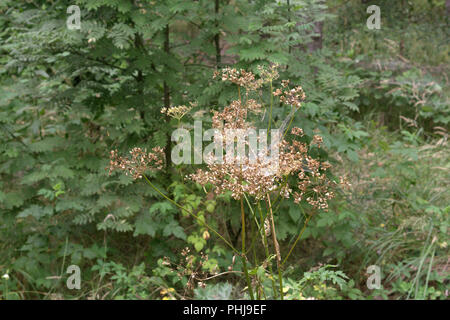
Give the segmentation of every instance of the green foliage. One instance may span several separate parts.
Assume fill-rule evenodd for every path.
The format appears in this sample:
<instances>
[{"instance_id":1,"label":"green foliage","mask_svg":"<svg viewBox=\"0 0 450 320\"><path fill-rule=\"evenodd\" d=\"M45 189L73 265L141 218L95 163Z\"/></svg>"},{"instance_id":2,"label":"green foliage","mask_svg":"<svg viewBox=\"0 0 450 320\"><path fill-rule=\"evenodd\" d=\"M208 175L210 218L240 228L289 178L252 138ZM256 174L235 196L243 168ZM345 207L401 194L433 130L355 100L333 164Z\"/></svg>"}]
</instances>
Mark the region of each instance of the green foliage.
<instances>
[{"instance_id":1,"label":"green foliage","mask_svg":"<svg viewBox=\"0 0 450 320\"><path fill-rule=\"evenodd\" d=\"M342 271L338 270L336 271L331 269L337 267L334 265L327 265L323 266L320 266L311 271L304 273L299 282L291 279L286 280L286 286L284 290L286 293L286 299L341 299L345 298L354 299L359 299L362 297L361 293L358 289L354 288L354 284L353 280L348 281L348 277Z\"/></svg>"},{"instance_id":2,"label":"green foliage","mask_svg":"<svg viewBox=\"0 0 450 320\"><path fill-rule=\"evenodd\" d=\"M98 271L102 281L106 277L112 282L113 290L107 293L109 299L123 300L124 299L131 300L152 298L149 294L149 289L151 288L152 280L150 277L145 274L145 267L144 263L134 267L128 272L123 265L113 262L103 262L100 260L92 267L92 271Z\"/></svg>"},{"instance_id":3,"label":"green foliage","mask_svg":"<svg viewBox=\"0 0 450 320\"><path fill-rule=\"evenodd\" d=\"M233 286L228 283L219 283L203 288L198 288L194 290L194 294L195 299L200 300L229 300L233 298L232 296Z\"/></svg>"},{"instance_id":4,"label":"green foliage","mask_svg":"<svg viewBox=\"0 0 450 320\"><path fill-rule=\"evenodd\" d=\"M384 277L382 281L384 289L373 294L388 297L416 299L443 298L442 293L445 289L445 279L448 275L442 268L448 252L447 239L449 221L448 192L442 184L443 179L447 179L448 155L447 149L438 143L433 145L416 140L411 141L407 135L402 142L398 141L390 147L386 142L394 139L385 132L375 131L376 137L362 154L362 163L357 167L353 167L354 195L349 210L367 217L366 219L353 219L353 228L364 232L352 236L359 245L366 249L361 265L379 265L383 271ZM427 296L428 289L435 293Z\"/></svg>"},{"instance_id":5,"label":"green foliage","mask_svg":"<svg viewBox=\"0 0 450 320\"><path fill-rule=\"evenodd\" d=\"M380 0L382 27L375 32L366 28L367 4L359 0L223 1L195 1L55 0L20 1L0 0L0 276L9 276L0 280L1 299L42 299L71 298L116 299L241 298L234 292L245 284L230 273L207 282L205 289L189 283L189 272L201 270L205 278L219 272L242 271L242 265L213 232L206 233L205 223L226 234L230 243L239 243L241 230L239 206L229 195L214 197L182 179L194 169L186 166L171 166L149 178L185 209L178 208L151 189L123 174L107 174L109 150L123 152L133 147L171 147L170 133L176 124L159 112L163 106L197 103L191 113L208 115L234 98L234 87L211 79L214 69L227 66L257 71L257 65L281 64L280 78L302 86L308 97L292 124L304 128L307 143L315 133L322 135L327 152L312 150L314 157L331 163L353 183L349 193L340 193L327 212L322 212L309 223L293 255L298 263L284 273L287 298L348 299L376 298L397 299L447 299L448 271L444 268L448 254L449 195L448 190L448 129L450 105L448 95L448 17L442 0L395 1ZM308 208L289 201L280 206L275 215L277 234L283 258L306 221ZM65 288L65 269L71 263L82 267L82 291L75 293ZM365 285L367 265L379 264L383 271L383 290L368 291ZM265 296L274 298L267 270L249 260L250 275L265 285ZM81 8L81 31L66 28L67 6L75 4ZM182 265L186 273L164 263L163 256L179 263L181 249L191 247L194 265ZM274 104L273 125L279 127L290 111ZM339 265L340 272L329 266L305 272L320 263ZM198 268L200 253L205 253L210 257ZM254 243L257 252L263 254L261 242ZM185 212L194 211L196 219Z\"/></svg>"}]
</instances>

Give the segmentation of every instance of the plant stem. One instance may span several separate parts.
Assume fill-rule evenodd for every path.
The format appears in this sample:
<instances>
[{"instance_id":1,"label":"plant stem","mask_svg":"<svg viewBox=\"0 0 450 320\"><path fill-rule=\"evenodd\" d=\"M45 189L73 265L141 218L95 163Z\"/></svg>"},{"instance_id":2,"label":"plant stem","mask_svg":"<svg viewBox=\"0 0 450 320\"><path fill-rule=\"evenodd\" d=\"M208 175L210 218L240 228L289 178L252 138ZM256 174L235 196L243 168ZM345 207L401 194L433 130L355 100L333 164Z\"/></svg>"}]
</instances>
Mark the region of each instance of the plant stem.
<instances>
[{"instance_id":1,"label":"plant stem","mask_svg":"<svg viewBox=\"0 0 450 320\"><path fill-rule=\"evenodd\" d=\"M277 294L275 282L273 274L272 264L271 264L269 252L268 247L268 243L264 227L264 219L259 201L258 204L258 210L260 215L260 219L261 229L263 239L265 250L266 258L268 265L271 277L273 292L275 300L277 298Z\"/></svg>"},{"instance_id":2,"label":"plant stem","mask_svg":"<svg viewBox=\"0 0 450 320\"><path fill-rule=\"evenodd\" d=\"M261 232L261 228L263 228L258 222L256 215L247 197L244 192L244 194L243 195L252 214L252 216L254 220L257 227L257 229L255 232L259 233ZM256 240L256 238L252 231L252 238L250 246L247 250L249 251L252 250L256 250L256 244L255 246ZM255 265L259 264L257 263L259 262L255 262ZM253 224L250 225L253 226Z\"/></svg>"},{"instance_id":3,"label":"plant stem","mask_svg":"<svg viewBox=\"0 0 450 320\"><path fill-rule=\"evenodd\" d=\"M250 231L252 239L252 244L254 243L254 239L256 238L256 231L254 226L251 222L250 224ZM254 264L255 266L259 264L258 263L256 251L256 246L252 245L251 248L253 254Z\"/></svg>"},{"instance_id":4,"label":"plant stem","mask_svg":"<svg viewBox=\"0 0 450 320\"><path fill-rule=\"evenodd\" d=\"M286 257L283 261L281 265L282 267L287 260L290 255L295 247L297 243L300 239L302 235L305 230L308 223L310 221L311 215L306 218L306 219L303 227L296 240L290 250Z\"/></svg>"},{"instance_id":5,"label":"plant stem","mask_svg":"<svg viewBox=\"0 0 450 320\"><path fill-rule=\"evenodd\" d=\"M258 266L259 264L256 251L255 239L257 238L256 234L257 230L255 230L255 227L253 223L251 223L251 218L250 221L250 230L252 242L251 241L251 246L248 251L252 250L253 256L254 266ZM255 292L256 292L257 299L260 300L260 298L259 281L257 281L256 284Z\"/></svg>"},{"instance_id":6,"label":"plant stem","mask_svg":"<svg viewBox=\"0 0 450 320\"><path fill-rule=\"evenodd\" d=\"M270 82L270 107L269 116L268 125L267 136L268 138L269 134L271 126L272 118L273 100L273 92L272 79Z\"/></svg>"},{"instance_id":7,"label":"plant stem","mask_svg":"<svg viewBox=\"0 0 450 320\"><path fill-rule=\"evenodd\" d=\"M267 194L268 207L269 209L272 228L272 235L274 244L275 252L276 250L277 268L279 281L280 299L283 300L283 286L282 282L281 265L281 256L278 241L277 243L276 234L274 220L271 203L269 194Z\"/></svg>"},{"instance_id":8,"label":"plant stem","mask_svg":"<svg viewBox=\"0 0 450 320\"><path fill-rule=\"evenodd\" d=\"M241 206L241 210L242 230L241 234L242 242L242 251L241 255L243 266L244 271L248 287L248 289L251 300L254 300L253 290L248 272L246 261L245 248L245 215L243 202L243 198L241 196L240 202Z\"/></svg>"},{"instance_id":9,"label":"plant stem","mask_svg":"<svg viewBox=\"0 0 450 320\"><path fill-rule=\"evenodd\" d=\"M202 221L194 214L180 205L160 191L157 187L152 184L150 180L145 176L147 175L143 175L143 176L148 184L158 193L170 202L193 217L203 225L210 230L225 242L235 253L239 254L239 251L233 247L233 245L228 241L213 228L206 223L206 222Z\"/></svg>"},{"instance_id":10,"label":"plant stem","mask_svg":"<svg viewBox=\"0 0 450 320\"><path fill-rule=\"evenodd\" d=\"M283 135L283 140L289 130L290 127L292 123L295 116L295 111L292 115L287 127ZM291 112L292 114L292 109ZM294 108L293 106L292 108Z\"/></svg>"}]
</instances>

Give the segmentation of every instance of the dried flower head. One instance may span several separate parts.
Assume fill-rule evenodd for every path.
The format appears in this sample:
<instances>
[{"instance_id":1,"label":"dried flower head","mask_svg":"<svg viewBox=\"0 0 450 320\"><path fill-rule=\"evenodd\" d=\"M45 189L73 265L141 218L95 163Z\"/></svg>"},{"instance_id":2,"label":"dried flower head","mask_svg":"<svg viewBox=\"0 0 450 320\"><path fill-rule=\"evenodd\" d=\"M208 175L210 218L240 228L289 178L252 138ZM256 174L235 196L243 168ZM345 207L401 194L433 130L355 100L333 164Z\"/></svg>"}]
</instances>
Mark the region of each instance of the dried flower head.
<instances>
[{"instance_id":1,"label":"dried flower head","mask_svg":"<svg viewBox=\"0 0 450 320\"><path fill-rule=\"evenodd\" d=\"M192 106L181 105L179 106L170 107L168 108L164 107L161 109L161 113L168 115L170 117L180 120L192 109Z\"/></svg>"},{"instance_id":2,"label":"dried flower head","mask_svg":"<svg viewBox=\"0 0 450 320\"><path fill-rule=\"evenodd\" d=\"M287 89L283 91L279 89L276 90L273 94L277 96L280 96L280 101L286 105L290 105L296 108L300 108L301 106L301 102L305 100L306 96L301 86L298 86L294 88L290 89L287 88L288 87L288 82L282 82L282 86Z\"/></svg>"},{"instance_id":3,"label":"dried flower head","mask_svg":"<svg viewBox=\"0 0 450 320\"><path fill-rule=\"evenodd\" d=\"M304 136L304 133L302 129L297 127L293 127L291 130L291 134L301 137Z\"/></svg>"},{"instance_id":4,"label":"dried flower head","mask_svg":"<svg viewBox=\"0 0 450 320\"><path fill-rule=\"evenodd\" d=\"M219 71L215 71L213 77L214 78L220 77L222 81L228 81L237 84L238 86L246 88L249 91L254 91L260 88L263 83L263 79L256 79L254 74L252 72L248 71L242 69L238 70L234 68L227 67Z\"/></svg>"},{"instance_id":5,"label":"dried flower head","mask_svg":"<svg viewBox=\"0 0 450 320\"><path fill-rule=\"evenodd\" d=\"M292 141L281 139L276 146L279 155L274 159L268 156L268 150L259 151L255 158L250 159L250 155L232 155L223 163L218 163L207 159L207 170L200 169L188 178L204 186L208 184L212 185L216 194L221 194L230 190L233 198L239 199L245 194L253 197L258 200L262 199L269 193L275 193L285 198L293 196L295 203L304 200L314 207L320 209L328 209L328 200L334 197L332 190L336 183L328 179L325 173L331 166L328 162L321 162L310 157L308 145L297 140L305 134L301 128L294 127L291 131ZM262 111L262 106L254 100L249 99L244 103L238 100L225 107L222 112L214 111L212 127L221 132L224 145L234 143L235 135L226 135L226 129L243 129L254 128L253 124L247 120L247 112L251 111L256 113ZM305 98L304 90L299 86L289 90L289 80L282 80L282 89L276 90L274 94L279 96L282 102L298 109ZM221 76L223 81L230 81L244 87L255 81L253 74L243 71L227 68L222 71ZM264 79L274 79L278 76L275 66L269 70L259 71ZM320 147L323 142L322 136L314 135L312 142ZM295 183L291 185L290 175L297 178ZM275 167L273 161L277 161ZM216 77L221 73L217 72Z\"/></svg>"},{"instance_id":6,"label":"dried flower head","mask_svg":"<svg viewBox=\"0 0 450 320\"><path fill-rule=\"evenodd\" d=\"M320 148L322 143L323 143L323 139L322 137L318 135L314 135L311 144L315 144L316 145Z\"/></svg>"},{"instance_id":7,"label":"dried flower head","mask_svg":"<svg viewBox=\"0 0 450 320\"><path fill-rule=\"evenodd\" d=\"M258 66L258 69L261 80L262 78L263 83L271 82L274 80L278 79L279 75L279 74L277 70L279 66L278 64L272 64L267 68L266 68L262 66Z\"/></svg>"},{"instance_id":8,"label":"dried flower head","mask_svg":"<svg viewBox=\"0 0 450 320\"><path fill-rule=\"evenodd\" d=\"M231 102L228 106L226 106L222 112L213 111L212 124L213 128L218 129L247 129L253 127L251 123L246 121L249 110L254 113L258 113L262 111L262 106L256 100L252 99L248 99L244 106L239 99Z\"/></svg>"},{"instance_id":9,"label":"dried flower head","mask_svg":"<svg viewBox=\"0 0 450 320\"><path fill-rule=\"evenodd\" d=\"M126 175L129 175L133 177L133 179L140 179L144 173L148 170L150 171L161 170L163 166L165 159L165 155L163 149L160 147L156 147L151 150L154 152L147 152L146 149L135 147L129 152L131 156L125 157L119 156L118 151L113 149L110 153L110 164L107 169L110 175L114 170L124 171Z\"/></svg>"},{"instance_id":10,"label":"dried flower head","mask_svg":"<svg viewBox=\"0 0 450 320\"><path fill-rule=\"evenodd\" d=\"M294 197L294 201L298 203L304 199L311 205L319 209L328 209L327 201L335 196L331 190L335 183L327 178L325 171L331 167L328 162L321 162L309 156L307 145L295 140L291 143L283 139L279 144L278 158L270 161L264 161L261 153L254 162L246 158L234 158L224 163L209 162L207 170L198 169L195 174L189 175L192 180L202 185L211 184L216 194L221 194L230 190L233 198L240 199L244 193L258 200L262 199L269 193L275 193L285 198ZM297 182L293 185L288 184L288 176L297 176ZM276 171L272 161L277 161Z\"/></svg>"}]
</instances>

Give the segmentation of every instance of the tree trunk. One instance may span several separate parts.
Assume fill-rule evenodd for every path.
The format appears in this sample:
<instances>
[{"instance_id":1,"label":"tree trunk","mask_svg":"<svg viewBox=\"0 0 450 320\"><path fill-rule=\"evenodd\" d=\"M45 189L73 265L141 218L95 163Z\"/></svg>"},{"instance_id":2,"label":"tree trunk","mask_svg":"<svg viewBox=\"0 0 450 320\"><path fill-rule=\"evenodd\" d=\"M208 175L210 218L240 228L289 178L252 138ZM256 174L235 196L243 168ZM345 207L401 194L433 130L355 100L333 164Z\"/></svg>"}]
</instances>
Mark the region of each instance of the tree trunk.
<instances>
[{"instance_id":1,"label":"tree trunk","mask_svg":"<svg viewBox=\"0 0 450 320\"><path fill-rule=\"evenodd\" d=\"M220 33L218 30L217 33L215 35L214 39L216 51L216 65L218 68L221 63L221 57L220 38ZM219 4L219 0L215 0L215 14L216 20L215 24L217 28L219 24L218 22Z\"/></svg>"},{"instance_id":2,"label":"tree trunk","mask_svg":"<svg viewBox=\"0 0 450 320\"><path fill-rule=\"evenodd\" d=\"M165 155L166 153L166 167L168 173L170 167L171 161L171 139L170 132L168 132L167 135L167 145ZM166 81L163 82L164 102L164 106L166 109L170 108L170 90L168 85ZM170 33L169 29L169 25L167 25L164 31L165 38L164 45L164 50L166 54L170 54L170 46L169 37ZM167 124L170 122L170 118L167 114L166 116L166 120Z\"/></svg>"},{"instance_id":3,"label":"tree trunk","mask_svg":"<svg viewBox=\"0 0 450 320\"><path fill-rule=\"evenodd\" d=\"M316 36L312 37L313 42L308 43L308 47L310 52L313 52L319 49L322 49L323 31L323 21L319 22L316 22L314 25L314 33L319 34Z\"/></svg>"}]
</instances>

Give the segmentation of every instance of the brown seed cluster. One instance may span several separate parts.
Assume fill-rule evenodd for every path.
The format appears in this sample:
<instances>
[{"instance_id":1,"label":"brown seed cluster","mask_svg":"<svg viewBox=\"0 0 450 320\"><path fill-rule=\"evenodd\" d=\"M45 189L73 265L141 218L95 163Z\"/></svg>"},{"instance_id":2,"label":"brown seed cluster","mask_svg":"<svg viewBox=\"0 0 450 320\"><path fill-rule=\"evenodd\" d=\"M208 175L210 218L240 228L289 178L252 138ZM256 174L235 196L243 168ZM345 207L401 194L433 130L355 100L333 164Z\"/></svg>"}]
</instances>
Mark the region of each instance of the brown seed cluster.
<instances>
[{"instance_id":1,"label":"brown seed cluster","mask_svg":"<svg viewBox=\"0 0 450 320\"><path fill-rule=\"evenodd\" d=\"M304 200L314 207L326 210L328 206L328 200L334 197L333 189L337 183L328 179L326 172L331 166L328 162L321 162L308 156L309 146L297 140L305 135L301 128L293 127L290 133L292 138L290 142L284 139L279 142L277 159L268 158L268 151L260 152L255 160L251 162L249 158L227 157L225 163L219 163L212 161L213 157L208 161L206 170L199 169L196 173L190 175L190 179L202 185L212 184L215 194L221 194L230 190L233 198L239 199L245 194L252 196L256 199L262 199L269 193L275 193L285 198L292 196L297 203ZM224 129L243 129L254 128L253 124L247 121L247 114L249 110L255 113L262 111L262 106L254 100L249 99L243 104L242 100L234 101L221 112L214 111L213 120L213 127L221 131L223 139L222 144L227 145L227 139L235 139L235 137L227 137ZM214 77L220 76L223 81L229 81L250 90L255 90L259 88L265 83L278 78L277 66L273 65L268 69L258 68L260 79L256 80L254 73L228 68L216 72ZM279 97L282 103L299 108L306 97L302 87L289 88L289 80L282 80L281 88L275 90L274 95ZM314 135L310 145L322 146L323 138L318 135ZM293 185L291 181L293 176L297 177ZM275 171L273 161L276 161Z\"/></svg>"},{"instance_id":2,"label":"brown seed cluster","mask_svg":"<svg viewBox=\"0 0 450 320\"><path fill-rule=\"evenodd\" d=\"M301 137L304 136L304 133L302 129L297 127L295 127L291 129L291 133L294 135Z\"/></svg>"},{"instance_id":3,"label":"brown seed cluster","mask_svg":"<svg viewBox=\"0 0 450 320\"><path fill-rule=\"evenodd\" d=\"M214 72L213 78L219 78L223 81L228 81L236 84L241 87L247 88L246 94L252 91L255 91L259 89L266 83L271 82L279 77L277 69L279 64L272 64L267 68L260 66L258 66L259 79L256 79L255 74L250 71L247 71L243 69L238 70L234 68L227 67L219 71L219 70Z\"/></svg>"},{"instance_id":4,"label":"brown seed cluster","mask_svg":"<svg viewBox=\"0 0 450 320\"><path fill-rule=\"evenodd\" d=\"M220 77L222 81L228 81L236 84L241 87L243 87L249 91L254 91L259 89L263 85L264 81L263 79L256 79L255 75L251 71L247 71L242 69L238 70L234 68L227 67L219 71L214 72L213 78L217 78Z\"/></svg>"},{"instance_id":5,"label":"brown seed cluster","mask_svg":"<svg viewBox=\"0 0 450 320\"><path fill-rule=\"evenodd\" d=\"M308 156L308 146L304 143L294 140L290 142L283 140L279 143L278 158L267 161L261 154L257 156L256 161L252 161L248 158L242 159L235 157L223 163L208 162L208 170L198 169L195 174L189 175L192 180L202 185L212 184L215 194L222 194L228 190L234 199L240 199L244 193L258 200L264 199L268 193L275 193L287 199L292 195L296 204L304 199L312 206L319 209L328 209L328 201L334 197L332 189L335 185L334 181L329 180L325 173L331 166L328 162L321 162ZM289 176L296 176L296 182L290 186ZM294 128L293 132L298 132L300 128ZM274 170L275 163L272 161L277 161L276 170Z\"/></svg>"},{"instance_id":6,"label":"brown seed cluster","mask_svg":"<svg viewBox=\"0 0 450 320\"><path fill-rule=\"evenodd\" d=\"M241 157L236 156L226 157L226 161L219 163L211 160L207 162L207 170L198 169L196 173L189 175L190 179L204 186L208 184L212 185L216 194L220 194L230 191L234 199L239 199L245 194L253 197L258 200L263 199L269 193L276 193L285 198L294 197L294 201L298 202L304 199L312 206L321 209L328 209L327 201L333 197L334 193L329 190L334 182L329 181L324 172L330 167L329 163L322 163L308 156L308 145L297 140L304 135L303 130L299 128L293 128L290 133L294 139L290 142L283 139L278 144L278 157L275 159L268 157L268 150L259 151L255 159L251 159L247 156ZM229 137L225 134L226 129L246 129L254 127L252 123L247 121L247 111L258 112L262 111L262 106L254 100L248 98L246 103L236 100L224 108L222 112L214 111L212 127L221 131L224 145L235 137ZM255 80L254 75L243 70L238 71L234 69L227 68L221 71L222 81L230 81L244 87L252 89L258 88L266 81L275 79L278 75L275 68L262 72L264 79ZM297 108L301 106L301 102L306 98L301 86L289 90L289 81L283 79L282 84L283 90L279 89L275 92L283 103L291 105ZM311 143L321 147L323 140L320 136L316 135ZM289 176L297 176L297 182L293 185L289 185ZM215 76L219 75L218 71Z\"/></svg>"},{"instance_id":7,"label":"brown seed cluster","mask_svg":"<svg viewBox=\"0 0 450 320\"><path fill-rule=\"evenodd\" d=\"M126 157L123 157L119 155L117 150L112 150L110 153L110 164L107 170L109 170L109 174L116 170L120 171L124 171L126 175L129 175L133 177L133 179L140 179L147 170L152 171L158 170L162 169L165 159L165 155L163 149L160 147L156 147L152 149L152 152L147 152L146 149L136 147L129 151L130 156Z\"/></svg>"},{"instance_id":8,"label":"brown seed cluster","mask_svg":"<svg viewBox=\"0 0 450 320\"><path fill-rule=\"evenodd\" d=\"M174 267L173 271L177 273L177 276L181 279L186 276L188 279L186 286L186 290L191 290L195 289L196 283L198 287L207 287L204 281L208 279L209 272L204 270L204 266L208 261L208 255L200 251L200 257L194 255L188 247L187 247L181 251L181 255L185 258L183 262L183 258L178 265L172 263L171 266ZM218 274L218 269L216 265L212 271L213 276Z\"/></svg>"},{"instance_id":9,"label":"brown seed cluster","mask_svg":"<svg viewBox=\"0 0 450 320\"><path fill-rule=\"evenodd\" d=\"M207 170L198 169L196 173L189 175L190 179L204 186L208 184L212 185L215 193L220 194L230 191L234 199L241 199L246 194L258 200L264 199L269 194L277 194L285 198L293 197L295 202L305 201L315 208L327 210L328 206L328 200L334 197L333 189L336 183L327 178L326 171L332 166L327 162L321 162L312 158L308 154L310 145L315 145L320 148L323 142L323 138L315 134L309 146L299 140L305 135L301 128L293 127L290 132L291 140L281 139L275 147L278 151L277 156L269 154L269 150L258 150L257 155L225 154L225 162L217 162L212 155L206 160ZM260 79L256 79L254 74L250 72L228 68L216 72L214 77L220 76L223 81L230 81L246 89L247 98L233 101L221 111L213 111L212 127L221 133L223 147L234 144L238 138L233 130L245 130L255 127L253 123L247 120L248 112L259 113L264 109L261 104L248 96L248 92L259 89L263 84L279 77L275 66L271 66L268 70L259 68ZM163 150L157 146L150 152L140 148L133 148L128 157L120 157L116 150L111 151L109 171L120 170L136 179L142 178L145 171L161 169L165 160ZM275 90L274 95L279 96L281 101L298 109L305 98L304 90L299 86L289 90L289 80L282 80L282 89ZM161 110L161 112L175 118L180 119L189 111L191 107L179 106ZM249 142L245 139L244 143L249 146ZM341 185L346 182L341 178Z\"/></svg>"},{"instance_id":10,"label":"brown seed cluster","mask_svg":"<svg viewBox=\"0 0 450 320\"><path fill-rule=\"evenodd\" d=\"M222 112L213 111L212 123L212 127L220 130L227 129L247 129L253 127L251 123L246 121L248 114L248 110L254 113L258 113L262 111L262 107L255 99L250 99L243 105L240 100L231 101L230 105L226 106Z\"/></svg>"},{"instance_id":11,"label":"brown seed cluster","mask_svg":"<svg viewBox=\"0 0 450 320\"><path fill-rule=\"evenodd\" d=\"M298 187L299 191L294 193L294 202L298 203L304 199L313 207L319 209L328 210L328 200L334 198L335 194L331 190L336 184L332 181L327 179L326 175L323 174L312 178L306 175L303 180L299 182Z\"/></svg>"},{"instance_id":12,"label":"brown seed cluster","mask_svg":"<svg viewBox=\"0 0 450 320\"><path fill-rule=\"evenodd\" d=\"M280 170L282 175L295 175L297 179L296 186L297 191L292 193L292 189L284 186L285 190L281 195L287 198L292 194L295 202L298 203L304 199L312 206L318 209L322 209L326 210L328 207L328 201L334 197L334 192L331 190L335 187L336 183L327 177L326 172L331 166L328 162L321 162L313 158L308 155L308 145L294 140L289 144L283 141L284 150L281 154ZM303 135L303 131L299 128L293 128L291 132L295 135L299 136ZM318 141L322 141L322 137L317 136Z\"/></svg>"},{"instance_id":13,"label":"brown seed cluster","mask_svg":"<svg viewBox=\"0 0 450 320\"><path fill-rule=\"evenodd\" d=\"M289 89L289 80L282 80L282 86L285 90L279 89L281 88L276 89L273 93L274 96L279 96L282 103L293 106L296 108L300 108L301 106L301 102L305 100L306 96L301 86L298 86L291 89Z\"/></svg>"},{"instance_id":14,"label":"brown seed cluster","mask_svg":"<svg viewBox=\"0 0 450 320\"><path fill-rule=\"evenodd\" d=\"M190 175L190 179L202 185L211 184L216 188L214 190L216 194L221 194L227 191L231 191L233 198L240 199L244 193L248 194L258 199L262 199L266 193L275 189L274 176L270 174L265 173L270 171L270 167L268 163L264 164L258 160L254 163L250 163L249 159L243 160L235 158L231 161L227 161L222 164L209 163L208 170L198 169L196 173Z\"/></svg>"},{"instance_id":15,"label":"brown seed cluster","mask_svg":"<svg viewBox=\"0 0 450 320\"><path fill-rule=\"evenodd\" d=\"M319 147L321 147L322 142L323 144L323 139L322 137L318 135L315 135L314 134L313 139L311 144L315 144Z\"/></svg>"}]
</instances>

